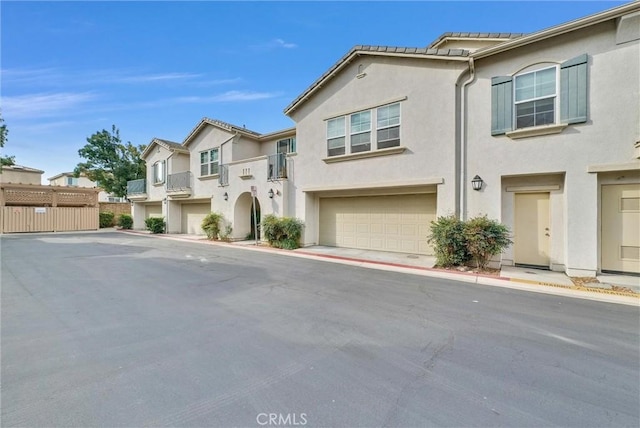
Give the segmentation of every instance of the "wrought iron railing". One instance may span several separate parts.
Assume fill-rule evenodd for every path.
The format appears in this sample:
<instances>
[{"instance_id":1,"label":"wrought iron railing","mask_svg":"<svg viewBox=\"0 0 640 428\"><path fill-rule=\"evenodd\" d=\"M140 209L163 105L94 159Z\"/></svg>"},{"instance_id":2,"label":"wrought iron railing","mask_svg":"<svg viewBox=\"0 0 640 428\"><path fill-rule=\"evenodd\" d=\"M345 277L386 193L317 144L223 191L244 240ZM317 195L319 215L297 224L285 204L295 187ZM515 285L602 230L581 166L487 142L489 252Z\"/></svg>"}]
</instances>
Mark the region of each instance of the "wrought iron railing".
<instances>
[{"instance_id":1,"label":"wrought iron railing","mask_svg":"<svg viewBox=\"0 0 640 428\"><path fill-rule=\"evenodd\" d=\"M167 182L166 187L167 191L179 191L188 190L192 188L191 181L191 177L192 175L190 171L180 172L181 173L169 174L167 177Z\"/></svg>"},{"instance_id":2,"label":"wrought iron railing","mask_svg":"<svg viewBox=\"0 0 640 428\"><path fill-rule=\"evenodd\" d=\"M146 179L138 179L136 180L132 180L127 182L127 195L131 195L142 194L146 193Z\"/></svg>"},{"instance_id":3,"label":"wrought iron railing","mask_svg":"<svg viewBox=\"0 0 640 428\"><path fill-rule=\"evenodd\" d=\"M286 179L288 175L287 174L287 163L286 154L282 153L271 155L268 156L268 179L269 181Z\"/></svg>"},{"instance_id":4,"label":"wrought iron railing","mask_svg":"<svg viewBox=\"0 0 640 428\"><path fill-rule=\"evenodd\" d=\"M221 164L220 163L218 172L219 174L218 180L220 186L227 186L229 183L229 170L228 165Z\"/></svg>"}]
</instances>

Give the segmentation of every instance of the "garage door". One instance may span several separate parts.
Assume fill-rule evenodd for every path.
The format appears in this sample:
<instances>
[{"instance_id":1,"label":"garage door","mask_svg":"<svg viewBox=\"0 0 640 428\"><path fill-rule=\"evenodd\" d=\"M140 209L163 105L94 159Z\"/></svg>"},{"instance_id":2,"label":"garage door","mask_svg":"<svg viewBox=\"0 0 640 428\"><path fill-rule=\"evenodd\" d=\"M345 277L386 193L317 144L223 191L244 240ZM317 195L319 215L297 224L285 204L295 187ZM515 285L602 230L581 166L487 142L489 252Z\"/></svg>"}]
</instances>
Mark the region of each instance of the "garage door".
<instances>
[{"instance_id":1,"label":"garage door","mask_svg":"<svg viewBox=\"0 0 640 428\"><path fill-rule=\"evenodd\" d=\"M187 234L203 235L204 233L201 227L202 222L206 215L211 212L211 203L204 203L202 204L182 204L181 211L181 219L182 223L181 228L181 232Z\"/></svg>"},{"instance_id":2,"label":"garage door","mask_svg":"<svg viewBox=\"0 0 640 428\"><path fill-rule=\"evenodd\" d=\"M163 217L162 210L162 205L157 204L159 205L146 205L145 208L145 218L154 217Z\"/></svg>"},{"instance_id":3,"label":"garage door","mask_svg":"<svg viewBox=\"0 0 640 428\"><path fill-rule=\"evenodd\" d=\"M436 211L436 194L420 194L416 195L403 195L360 197L320 198L320 212L319 243L322 245L396 252L423 254L432 254L432 250L427 241L431 221L435 219Z\"/></svg>"},{"instance_id":4,"label":"garage door","mask_svg":"<svg viewBox=\"0 0 640 428\"><path fill-rule=\"evenodd\" d=\"M603 185L601 198L602 228L602 251L602 263L601 270L606 271L640 273L640 184L629 184L627 185Z\"/></svg>"}]
</instances>

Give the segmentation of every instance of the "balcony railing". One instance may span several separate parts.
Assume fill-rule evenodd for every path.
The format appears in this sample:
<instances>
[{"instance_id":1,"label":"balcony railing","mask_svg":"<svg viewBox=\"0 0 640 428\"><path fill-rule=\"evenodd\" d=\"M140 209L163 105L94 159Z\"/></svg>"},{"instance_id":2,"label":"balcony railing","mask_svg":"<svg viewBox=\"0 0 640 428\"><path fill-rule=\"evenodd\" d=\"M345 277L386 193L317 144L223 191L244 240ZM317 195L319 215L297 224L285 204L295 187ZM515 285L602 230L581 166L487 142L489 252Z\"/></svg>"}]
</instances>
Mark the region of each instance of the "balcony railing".
<instances>
[{"instance_id":1,"label":"balcony railing","mask_svg":"<svg viewBox=\"0 0 640 428\"><path fill-rule=\"evenodd\" d=\"M134 195L145 194L146 192L146 179L142 179L132 180L127 182L127 195Z\"/></svg>"},{"instance_id":2,"label":"balcony railing","mask_svg":"<svg viewBox=\"0 0 640 428\"><path fill-rule=\"evenodd\" d=\"M192 175L190 171L187 171L168 175L167 178L166 191L183 191L191 189L192 186L191 181L191 177Z\"/></svg>"},{"instance_id":3,"label":"balcony railing","mask_svg":"<svg viewBox=\"0 0 640 428\"><path fill-rule=\"evenodd\" d=\"M271 181L278 180L287 179L287 163L286 154L282 153L271 155L268 156L268 175L267 179Z\"/></svg>"},{"instance_id":4,"label":"balcony railing","mask_svg":"<svg viewBox=\"0 0 640 428\"><path fill-rule=\"evenodd\" d=\"M229 183L229 169L228 165L221 164L218 171L219 175L218 179L220 187L221 186L227 186Z\"/></svg>"}]
</instances>

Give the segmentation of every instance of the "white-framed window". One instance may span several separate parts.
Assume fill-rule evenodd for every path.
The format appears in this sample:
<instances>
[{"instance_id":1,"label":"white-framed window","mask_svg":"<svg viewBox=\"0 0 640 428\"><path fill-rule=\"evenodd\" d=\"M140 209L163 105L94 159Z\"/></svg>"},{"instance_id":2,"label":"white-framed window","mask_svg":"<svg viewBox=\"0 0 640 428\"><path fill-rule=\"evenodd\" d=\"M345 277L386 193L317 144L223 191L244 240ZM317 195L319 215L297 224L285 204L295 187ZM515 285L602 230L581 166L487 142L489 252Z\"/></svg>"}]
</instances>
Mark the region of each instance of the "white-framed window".
<instances>
[{"instance_id":1,"label":"white-framed window","mask_svg":"<svg viewBox=\"0 0 640 428\"><path fill-rule=\"evenodd\" d=\"M290 137L292 138L288 138L277 141L276 146L276 153L281 154L292 153L296 152L296 138L294 137Z\"/></svg>"},{"instance_id":2,"label":"white-framed window","mask_svg":"<svg viewBox=\"0 0 640 428\"><path fill-rule=\"evenodd\" d=\"M201 167L200 174L201 176L214 175L219 173L219 148L215 148L206 151L200 152L200 163Z\"/></svg>"},{"instance_id":3,"label":"white-framed window","mask_svg":"<svg viewBox=\"0 0 640 428\"><path fill-rule=\"evenodd\" d=\"M516 129L552 124L556 122L557 75L559 67L553 66L521 74L514 77L515 81L514 99L515 111L515 121Z\"/></svg>"},{"instance_id":4,"label":"white-framed window","mask_svg":"<svg viewBox=\"0 0 640 428\"><path fill-rule=\"evenodd\" d=\"M76 187L78 186L78 178L76 177L67 177L67 186Z\"/></svg>"},{"instance_id":5,"label":"white-framed window","mask_svg":"<svg viewBox=\"0 0 640 428\"><path fill-rule=\"evenodd\" d=\"M345 116L336 118L327 121L327 140L328 156L345 155Z\"/></svg>"},{"instance_id":6,"label":"white-framed window","mask_svg":"<svg viewBox=\"0 0 640 428\"><path fill-rule=\"evenodd\" d=\"M371 149L371 110L359 112L350 115L350 147L351 153L355 153L359 152L368 151Z\"/></svg>"},{"instance_id":7,"label":"white-framed window","mask_svg":"<svg viewBox=\"0 0 640 428\"><path fill-rule=\"evenodd\" d=\"M377 149L381 149L398 146L400 145L400 102L388 105L377 108L376 114L377 116L376 125Z\"/></svg>"},{"instance_id":8,"label":"white-framed window","mask_svg":"<svg viewBox=\"0 0 640 428\"><path fill-rule=\"evenodd\" d=\"M165 179L165 166L166 164L164 160L163 161L159 161L154 163L153 168L153 176L154 184L159 184L164 183Z\"/></svg>"}]
</instances>

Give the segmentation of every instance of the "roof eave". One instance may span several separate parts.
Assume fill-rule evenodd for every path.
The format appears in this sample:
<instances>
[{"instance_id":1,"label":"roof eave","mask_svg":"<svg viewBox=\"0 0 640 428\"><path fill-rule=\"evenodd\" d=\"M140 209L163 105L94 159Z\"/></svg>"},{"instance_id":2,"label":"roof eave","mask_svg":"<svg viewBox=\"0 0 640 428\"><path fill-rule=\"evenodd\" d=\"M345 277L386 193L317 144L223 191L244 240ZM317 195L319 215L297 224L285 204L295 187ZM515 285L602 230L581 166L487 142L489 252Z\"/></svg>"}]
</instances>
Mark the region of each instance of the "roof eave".
<instances>
[{"instance_id":1,"label":"roof eave","mask_svg":"<svg viewBox=\"0 0 640 428\"><path fill-rule=\"evenodd\" d=\"M500 53L532 43L560 35L611 20L635 11L640 11L640 2L635 1L612 9L552 27L511 40L494 46L481 49L470 54L470 57L477 59L483 58Z\"/></svg>"}]
</instances>

